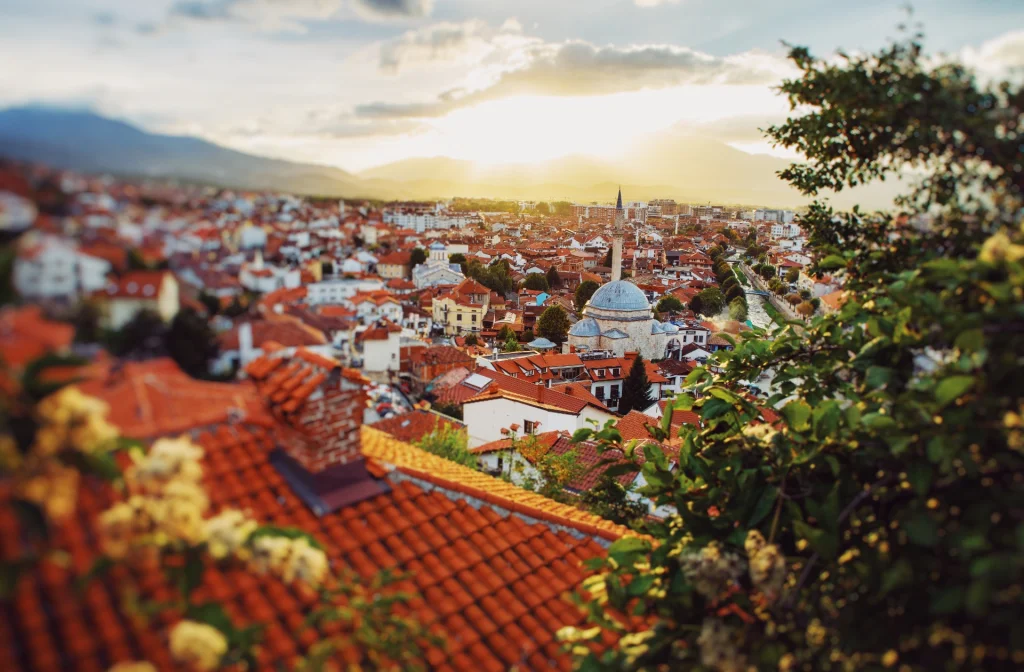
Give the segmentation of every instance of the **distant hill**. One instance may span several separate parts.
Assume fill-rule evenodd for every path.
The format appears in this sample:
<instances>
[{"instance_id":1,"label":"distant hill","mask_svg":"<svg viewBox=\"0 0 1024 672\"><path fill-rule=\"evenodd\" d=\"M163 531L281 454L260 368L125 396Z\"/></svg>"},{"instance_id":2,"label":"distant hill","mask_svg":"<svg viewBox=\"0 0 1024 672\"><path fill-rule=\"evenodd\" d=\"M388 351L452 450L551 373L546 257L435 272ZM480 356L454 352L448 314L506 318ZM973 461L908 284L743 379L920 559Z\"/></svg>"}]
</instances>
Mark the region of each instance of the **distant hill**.
<instances>
[{"instance_id":1,"label":"distant hill","mask_svg":"<svg viewBox=\"0 0 1024 672\"><path fill-rule=\"evenodd\" d=\"M87 111L31 106L0 110L0 155L84 171L171 178L249 189L271 189L301 194L388 199L426 199L458 196L540 200L609 201L620 184L627 199L673 198L682 202L741 203L785 207L800 205L807 201L775 175L790 162L775 157L745 153L719 141L674 130L652 134L616 161L583 156L569 156L535 163L481 166L472 162L443 157L412 158L366 170L356 175L334 167L267 158L233 150L197 138L149 133L134 126ZM889 183L842 194L836 200L840 206L860 202L872 208L889 204L896 185Z\"/></svg>"},{"instance_id":2,"label":"distant hill","mask_svg":"<svg viewBox=\"0 0 1024 672\"><path fill-rule=\"evenodd\" d=\"M235 187L257 189L276 189L311 194L359 196L366 185L348 172L332 167L297 163L238 152L194 137L152 134L126 123L103 117L92 112L33 106L0 110L0 155L84 171L183 179Z\"/></svg>"}]
</instances>

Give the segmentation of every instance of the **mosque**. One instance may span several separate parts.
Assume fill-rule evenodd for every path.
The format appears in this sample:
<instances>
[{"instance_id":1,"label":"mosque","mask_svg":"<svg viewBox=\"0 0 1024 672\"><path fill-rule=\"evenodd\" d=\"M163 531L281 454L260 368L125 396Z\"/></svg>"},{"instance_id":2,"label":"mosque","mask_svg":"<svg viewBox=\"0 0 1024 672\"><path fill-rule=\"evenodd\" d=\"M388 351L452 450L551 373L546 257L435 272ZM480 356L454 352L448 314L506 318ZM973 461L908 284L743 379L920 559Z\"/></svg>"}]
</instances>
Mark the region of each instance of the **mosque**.
<instances>
[{"instance_id":1,"label":"mosque","mask_svg":"<svg viewBox=\"0 0 1024 672\"><path fill-rule=\"evenodd\" d=\"M646 360L657 360L672 356L681 346L677 327L669 323L663 323L655 319L652 307L642 290L632 283L621 279L622 265L623 233L625 218L620 188L618 195L613 237L611 282L602 286L595 292L582 311L581 319L569 330L568 343L579 352L606 350L621 358L626 351L639 352Z\"/></svg>"}]
</instances>

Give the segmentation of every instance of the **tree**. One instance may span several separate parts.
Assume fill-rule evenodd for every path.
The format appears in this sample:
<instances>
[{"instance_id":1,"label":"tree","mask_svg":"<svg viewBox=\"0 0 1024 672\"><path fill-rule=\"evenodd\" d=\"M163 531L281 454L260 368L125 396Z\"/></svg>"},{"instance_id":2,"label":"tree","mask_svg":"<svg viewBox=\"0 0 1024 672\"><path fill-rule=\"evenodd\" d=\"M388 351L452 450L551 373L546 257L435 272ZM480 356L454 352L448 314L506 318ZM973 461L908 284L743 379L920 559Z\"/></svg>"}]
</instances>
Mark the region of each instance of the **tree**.
<instances>
[{"instance_id":1,"label":"tree","mask_svg":"<svg viewBox=\"0 0 1024 672\"><path fill-rule=\"evenodd\" d=\"M731 320L744 321L748 318L748 306L744 297L740 297L732 300L729 304L729 314Z\"/></svg>"},{"instance_id":2,"label":"tree","mask_svg":"<svg viewBox=\"0 0 1024 672\"><path fill-rule=\"evenodd\" d=\"M538 273L529 273L522 284L523 288L543 292L547 292L549 288L548 282L544 274Z\"/></svg>"},{"instance_id":3,"label":"tree","mask_svg":"<svg viewBox=\"0 0 1024 672\"><path fill-rule=\"evenodd\" d=\"M479 340L476 334L470 333L465 337L464 341L466 346L475 346L479 344Z\"/></svg>"},{"instance_id":4,"label":"tree","mask_svg":"<svg viewBox=\"0 0 1024 672\"><path fill-rule=\"evenodd\" d=\"M527 342L533 341L535 337L533 329L525 328L522 334L522 341Z\"/></svg>"},{"instance_id":5,"label":"tree","mask_svg":"<svg viewBox=\"0 0 1024 672\"><path fill-rule=\"evenodd\" d=\"M129 359L149 359L166 355L166 340L167 326L158 314L150 310L141 310L118 331L109 334L107 341L107 346L110 351L117 356Z\"/></svg>"},{"instance_id":6,"label":"tree","mask_svg":"<svg viewBox=\"0 0 1024 672\"><path fill-rule=\"evenodd\" d=\"M789 269L786 273L785 278L786 282L790 283L794 283L798 281L800 273L800 269L795 267Z\"/></svg>"},{"instance_id":7,"label":"tree","mask_svg":"<svg viewBox=\"0 0 1024 672\"><path fill-rule=\"evenodd\" d=\"M808 317L814 314L815 310L814 306L809 302L805 301L797 305L795 309L797 313L804 317Z\"/></svg>"},{"instance_id":8,"label":"tree","mask_svg":"<svg viewBox=\"0 0 1024 672\"><path fill-rule=\"evenodd\" d=\"M546 308L537 321L536 333L560 346L567 338L570 326L567 313L562 306L555 304Z\"/></svg>"},{"instance_id":9,"label":"tree","mask_svg":"<svg viewBox=\"0 0 1024 672\"><path fill-rule=\"evenodd\" d=\"M643 356L637 355L623 384L622 393L617 411L624 416L632 410L642 411L652 405L656 399L649 381Z\"/></svg>"},{"instance_id":10,"label":"tree","mask_svg":"<svg viewBox=\"0 0 1024 672\"><path fill-rule=\"evenodd\" d=\"M745 300L745 291L741 287L736 284L732 284L725 291L726 300L730 302L734 300L741 299Z\"/></svg>"},{"instance_id":11,"label":"tree","mask_svg":"<svg viewBox=\"0 0 1024 672\"><path fill-rule=\"evenodd\" d=\"M594 487L582 493L580 497L580 502L585 509L596 515L616 523L630 527L639 524L648 513L648 507L644 502L629 498L630 490L619 483L616 479L604 472Z\"/></svg>"},{"instance_id":12,"label":"tree","mask_svg":"<svg viewBox=\"0 0 1024 672\"><path fill-rule=\"evenodd\" d=\"M502 351L507 353L512 352L518 352L520 349L519 342L513 333L509 333L504 340L502 347Z\"/></svg>"},{"instance_id":13,"label":"tree","mask_svg":"<svg viewBox=\"0 0 1024 672\"><path fill-rule=\"evenodd\" d=\"M209 316L214 316L219 312L221 308L220 300L215 296L205 291L201 291L198 296L198 300L203 304Z\"/></svg>"},{"instance_id":14,"label":"tree","mask_svg":"<svg viewBox=\"0 0 1024 672\"><path fill-rule=\"evenodd\" d=\"M463 411L462 407L450 402L437 402L432 405L432 410L452 418L459 420L463 420Z\"/></svg>"},{"instance_id":15,"label":"tree","mask_svg":"<svg viewBox=\"0 0 1024 672\"><path fill-rule=\"evenodd\" d=\"M792 305L795 306L803 301L802 297L796 293L791 293L784 297L787 302Z\"/></svg>"},{"instance_id":16,"label":"tree","mask_svg":"<svg viewBox=\"0 0 1024 672\"><path fill-rule=\"evenodd\" d=\"M430 453L474 469L477 469L477 457L467 449L467 432L456 429L446 422L442 423L439 419L434 430L420 439L415 445Z\"/></svg>"},{"instance_id":17,"label":"tree","mask_svg":"<svg viewBox=\"0 0 1024 672\"><path fill-rule=\"evenodd\" d=\"M653 451L642 467L651 498L675 505L679 518L646 528L654 540L622 540L611 544L608 563L586 588L603 599L586 602L597 631L565 630L561 638L574 646L584 669L877 669L932 670L1013 669L1020 629L1018 593L1024 574L1021 552L1022 471L1024 463L1024 365L1019 354L1024 266L1024 234L1018 226L1024 195L1019 146L1024 94L1018 84L983 85L960 63L925 56L916 37L870 54L843 54L823 61L796 47L789 54L801 75L781 85L796 113L768 132L773 142L807 158L780 175L813 201L800 221L817 260L809 272L840 276L849 294L839 313L814 317L799 329L781 328L768 339L741 336L734 351L716 353L718 374L701 368L689 378L701 395L680 397L677 404L698 414L704 425L683 427L677 470ZM922 176L891 212L838 211L822 200L823 194L915 170ZM779 409L778 423L763 423L760 405L737 393L738 386L770 370L775 373L769 405ZM585 642L608 636L604 619L629 612L628 634L609 650L588 649ZM596 434L578 430L577 438L617 444L610 427ZM907 224L927 214L928 228Z\"/></svg>"},{"instance_id":18,"label":"tree","mask_svg":"<svg viewBox=\"0 0 1024 672\"><path fill-rule=\"evenodd\" d=\"M770 264L763 264L758 268L758 273L766 280L772 279L777 277L776 267Z\"/></svg>"},{"instance_id":19,"label":"tree","mask_svg":"<svg viewBox=\"0 0 1024 672\"><path fill-rule=\"evenodd\" d=\"M609 268L611 268L613 261L613 248L609 247L604 258L603 257L602 266Z\"/></svg>"},{"instance_id":20,"label":"tree","mask_svg":"<svg viewBox=\"0 0 1024 672\"><path fill-rule=\"evenodd\" d=\"M599 283L591 280L585 280L577 288L574 294L574 305L577 311L581 311L593 295L600 287Z\"/></svg>"},{"instance_id":21,"label":"tree","mask_svg":"<svg viewBox=\"0 0 1024 672\"><path fill-rule=\"evenodd\" d=\"M562 283L557 267L551 265L546 274L546 279L550 289L556 289L561 287Z\"/></svg>"},{"instance_id":22,"label":"tree","mask_svg":"<svg viewBox=\"0 0 1024 672\"><path fill-rule=\"evenodd\" d=\"M726 299L718 287L708 287L700 292L695 298L699 298L698 306L700 310L694 309L692 301L691 308L696 312L711 317L719 314L726 307Z\"/></svg>"},{"instance_id":23,"label":"tree","mask_svg":"<svg viewBox=\"0 0 1024 672\"><path fill-rule=\"evenodd\" d=\"M459 264L462 271L465 275L467 268L467 259L463 253L454 253L449 256L449 262L452 264Z\"/></svg>"},{"instance_id":24,"label":"tree","mask_svg":"<svg viewBox=\"0 0 1024 672\"><path fill-rule=\"evenodd\" d=\"M172 321L165 338L165 346L168 353L184 372L195 378L208 378L210 362L219 354L219 347L215 334L204 319L190 307L179 311Z\"/></svg>"},{"instance_id":25,"label":"tree","mask_svg":"<svg viewBox=\"0 0 1024 672\"><path fill-rule=\"evenodd\" d=\"M499 330L497 334L497 339L503 342L508 340L509 338L516 339L516 335L514 331L508 324L502 326Z\"/></svg>"},{"instance_id":26,"label":"tree","mask_svg":"<svg viewBox=\"0 0 1024 672\"><path fill-rule=\"evenodd\" d=\"M427 260L427 252L423 248L417 247L410 252L410 267L413 268L423 263Z\"/></svg>"},{"instance_id":27,"label":"tree","mask_svg":"<svg viewBox=\"0 0 1024 672\"><path fill-rule=\"evenodd\" d=\"M769 290L774 294L779 294L783 292L786 288L782 281L778 277L773 277L768 284Z\"/></svg>"},{"instance_id":28,"label":"tree","mask_svg":"<svg viewBox=\"0 0 1024 672\"><path fill-rule=\"evenodd\" d=\"M684 308L682 302L675 295L666 295L660 299L656 306L656 310L658 313L681 312Z\"/></svg>"},{"instance_id":29,"label":"tree","mask_svg":"<svg viewBox=\"0 0 1024 672\"><path fill-rule=\"evenodd\" d=\"M96 343L102 341L103 335L100 325L100 311L93 301L82 301L71 316L71 322L75 329L74 339L75 343Z\"/></svg>"}]
</instances>

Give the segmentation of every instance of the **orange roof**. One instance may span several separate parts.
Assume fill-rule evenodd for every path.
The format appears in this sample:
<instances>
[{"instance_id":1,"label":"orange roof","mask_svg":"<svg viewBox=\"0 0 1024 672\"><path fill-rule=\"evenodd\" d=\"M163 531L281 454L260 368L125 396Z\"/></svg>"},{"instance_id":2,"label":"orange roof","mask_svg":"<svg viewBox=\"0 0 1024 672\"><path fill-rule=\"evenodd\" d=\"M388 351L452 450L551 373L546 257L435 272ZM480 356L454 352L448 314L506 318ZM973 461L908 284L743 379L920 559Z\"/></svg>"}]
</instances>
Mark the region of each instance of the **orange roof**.
<instances>
[{"instance_id":1,"label":"orange roof","mask_svg":"<svg viewBox=\"0 0 1024 672\"><path fill-rule=\"evenodd\" d=\"M274 320L256 320L249 322L252 330L252 343L254 348L262 348L265 343L274 342L286 347L322 345L328 342L323 333L303 323L297 319L286 316L275 316ZM225 350L239 350L239 326L220 336L220 347Z\"/></svg>"},{"instance_id":2,"label":"orange roof","mask_svg":"<svg viewBox=\"0 0 1024 672\"><path fill-rule=\"evenodd\" d=\"M383 419L371 425L373 428L386 433L401 441L412 443L418 442L424 437L444 427L458 431L464 430L464 424L435 412L417 409L410 412Z\"/></svg>"},{"instance_id":3,"label":"orange roof","mask_svg":"<svg viewBox=\"0 0 1024 672\"><path fill-rule=\"evenodd\" d=\"M271 421L262 401L250 383L216 383L196 380L188 376L169 357L139 362L126 362L111 364L108 370L79 386L84 393L103 399L110 405L109 420L120 428L125 437L148 439L226 422L232 417L252 423L265 424Z\"/></svg>"},{"instance_id":4,"label":"orange roof","mask_svg":"<svg viewBox=\"0 0 1024 672\"><path fill-rule=\"evenodd\" d=\"M20 308L6 308L0 312L0 360L7 366L20 369L33 360L47 353L65 351L70 347L74 337L74 327L68 324L52 321L45 318L39 306L27 306Z\"/></svg>"}]
</instances>

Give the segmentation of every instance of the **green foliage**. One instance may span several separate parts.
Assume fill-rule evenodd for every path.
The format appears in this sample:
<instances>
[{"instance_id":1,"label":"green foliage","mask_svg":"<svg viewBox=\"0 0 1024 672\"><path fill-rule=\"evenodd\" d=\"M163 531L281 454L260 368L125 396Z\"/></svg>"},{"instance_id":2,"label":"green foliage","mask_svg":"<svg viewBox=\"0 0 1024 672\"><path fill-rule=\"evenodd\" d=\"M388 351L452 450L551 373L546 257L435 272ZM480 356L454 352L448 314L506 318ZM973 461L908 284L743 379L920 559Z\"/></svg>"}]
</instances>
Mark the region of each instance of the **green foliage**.
<instances>
[{"instance_id":1,"label":"green foliage","mask_svg":"<svg viewBox=\"0 0 1024 672\"><path fill-rule=\"evenodd\" d=\"M452 461L475 469L477 465L476 456L469 452L467 446L467 436L465 431L457 430L446 423L439 425L436 430L423 437L415 445L431 453Z\"/></svg>"},{"instance_id":2,"label":"green foliage","mask_svg":"<svg viewBox=\"0 0 1024 672\"><path fill-rule=\"evenodd\" d=\"M463 411L462 407L452 403L440 402L432 404L432 410L452 418L459 420L463 420Z\"/></svg>"},{"instance_id":3,"label":"green foliage","mask_svg":"<svg viewBox=\"0 0 1024 672\"><path fill-rule=\"evenodd\" d=\"M507 261L501 260L495 261L489 266L484 266L475 259L471 259L467 264L466 275L476 280L490 289L497 292L503 296L515 291L516 283L513 278Z\"/></svg>"},{"instance_id":4,"label":"green foliage","mask_svg":"<svg viewBox=\"0 0 1024 672\"><path fill-rule=\"evenodd\" d=\"M502 212L515 214L519 212L518 202L514 201L506 201L477 198L454 198L450 206L451 211L460 212Z\"/></svg>"},{"instance_id":5,"label":"green foliage","mask_svg":"<svg viewBox=\"0 0 1024 672\"><path fill-rule=\"evenodd\" d=\"M220 300L215 296L205 291L201 291L198 296L198 300L204 305L208 315L212 316L217 314L221 308Z\"/></svg>"},{"instance_id":6,"label":"green foliage","mask_svg":"<svg viewBox=\"0 0 1024 672\"><path fill-rule=\"evenodd\" d=\"M497 333L497 339L503 342L508 340L509 338L516 339L516 335L513 329L507 324L506 324L501 327Z\"/></svg>"},{"instance_id":7,"label":"green foliage","mask_svg":"<svg viewBox=\"0 0 1024 672\"><path fill-rule=\"evenodd\" d=\"M465 274L467 269L467 259L463 253L454 253L449 256L449 262L453 264L459 264L463 273Z\"/></svg>"},{"instance_id":8,"label":"green foliage","mask_svg":"<svg viewBox=\"0 0 1024 672\"><path fill-rule=\"evenodd\" d=\"M464 341L466 346L475 346L479 344L479 339L475 333L471 333L466 336Z\"/></svg>"},{"instance_id":9,"label":"green foliage","mask_svg":"<svg viewBox=\"0 0 1024 672\"><path fill-rule=\"evenodd\" d=\"M550 204L552 213L554 215L562 217L567 217L572 215L572 203L567 201L555 201Z\"/></svg>"},{"instance_id":10,"label":"green foliage","mask_svg":"<svg viewBox=\"0 0 1024 672\"><path fill-rule=\"evenodd\" d=\"M799 47L789 54L802 74L781 86L798 114L768 132L774 142L808 157L781 174L810 198L916 168L926 177L897 203L898 213L838 212L817 200L800 220L817 258L842 275L851 296L838 313L777 329L770 339L758 332L741 334L735 350L716 353L717 377L694 375L700 396L676 400L700 415L702 426L684 426L676 472L649 460L642 466L649 496L676 507L679 516L645 528L655 542L629 538L613 544L600 575L588 580L588 590L608 598L582 602L596 631L565 630L564 641L596 640L604 630L634 631L607 651L574 644L580 670L870 669L939 670L1019 668L1024 629L1020 614L1024 559L1024 487L1024 363L1019 355L1024 318L1024 240L1020 140L1024 94L1013 85L981 86L962 65L925 58L915 40L869 54L818 60ZM759 406L734 390L768 370L774 372L772 405L782 414L775 426L764 424ZM921 212L932 216L928 228L908 224ZM624 613L637 617L626 628Z\"/></svg>"},{"instance_id":11,"label":"green foliage","mask_svg":"<svg viewBox=\"0 0 1024 672\"><path fill-rule=\"evenodd\" d=\"M166 355L165 343L167 331L167 326L156 312L148 310L141 310L118 331L108 335L107 347L114 354L120 357L136 359L146 359Z\"/></svg>"},{"instance_id":12,"label":"green foliage","mask_svg":"<svg viewBox=\"0 0 1024 672\"><path fill-rule=\"evenodd\" d=\"M545 276L550 289L556 289L561 287L562 281L556 266L551 266L548 270Z\"/></svg>"},{"instance_id":13,"label":"green foliage","mask_svg":"<svg viewBox=\"0 0 1024 672\"><path fill-rule=\"evenodd\" d=\"M683 303L676 297L672 295L667 295L660 299L656 306L656 311L659 313L678 312L684 309Z\"/></svg>"},{"instance_id":14,"label":"green foliage","mask_svg":"<svg viewBox=\"0 0 1024 672\"><path fill-rule=\"evenodd\" d=\"M790 283L794 283L798 281L800 272L800 269L796 268L790 268L786 273L785 278L786 282Z\"/></svg>"},{"instance_id":15,"label":"green foliage","mask_svg":"<svg viewBox=\"0 0 1024 672\"><path fill-rule=\"evenodd\" d=\"M191 308L186 308L178 312L171 324L166 336L166 350L184 372L195 378L206 378L209 374L209 364L219 354L219 346L215 335L205 319L201 317Z\"/></svg>"},{"instance_id":16,"label":"green foliage","mask_svg":"<svg viewBox=\"0 0 1024 672\"><path fill-rule=\"evenodd\" d=\"M691 302L690 309L697 313L707 316L716 316L726 307L726 299L719 288L715 287L708 287L697 294Z\"/></svg>"},{"instance_id":17,"label":"green foliage","mask_svg":"<svg viewBox=\"0 0 1024 672\"><path fill-rule=\"evenodd\" d=\"M616 523L632 527L638 525L648 513L646 503L629 498L630 489L625 487L608 474L603 473L597 485L580 495L580 502L584 508L594 514Z\"/></svg>"},{"instance_id":18,"label":"green foliage","mask_svg":"<svg viewBox=\"0 0 1024 672\"><path fill-rule=\"evenodd\" d=\"M652 405L656 399L648 378L644 359L638 355L633 361L629 372L623 383L622 393L617 410L623 416L633 410L641 411Z\"/></svg>"},{"instance_id":19,"label":"green foliage","mask_svg":"<svg viewBox=\"0 0 1024 672\"><path fill-rule=\"evenodd\" d=\"M559 345L561 345L567 338L570 326L567 313L564 308L557 304L547 307L537 321L537 334Z\"/></svg>"},{"instance_id":20,"label":"green foliage","mask_svg":"<svg viewBox=\"0 0 1024 672\"><path fill-rule=\"evenodd\" d=\"M410 268L414 268L427 260L428 256L426 250L417 246L410 252Z\"/></svg>"},{"instance_id":21,"label":"green foliage","mask_svg":"<svg viewBox=\"0 0 1024 672\"><path fill-rule=\"evenodd\" d=\"M574 296L574 305L577 311L581 311L593 295L599 289L600 284L591 280L586 280L579 285L575 291Z\"/></svg>"},{"instance_id":22,"label":"green foliage","mask_svg":"<svg viewBox=\"0 0 1024 672\"><path fill-rule=\"evenodd\" d=\"M538 273L529 273L522 284L523 288L542 292L546 292L550 289L548 281L544 274Z\"/></svg>"},{"instance_id":23,"label":"green foliage","mask_svg":"<svg viewBox=\"0 0 1024 672\"><path fill-rule=\"evenodd\" d=\"M509 330L505 337L501 348L503 352L518 352L520 348L519 342L513 331Z\"/></svg>"},{"instance_id":24,"label":"green foliage","mask_svg":"<svg viewBox=\"0 0 1024 672\"><path fill-rule=\"evenodd\" d=\"M776 267L770 264L761 264L755 268L758 274L766 280L777 278L777 271Z\"/></svg>"},{"instance_id":25,"label":"green foliage","mask_svg":"<svg viewBox=\"0 0 1024 672\"><path fill-rule=\"evenodd\" d=\"M732 300L729 304L729 311L730 319L740 321L745 321L748 316L748 305L743 296Z\"/></svg>"}]
</instances>

